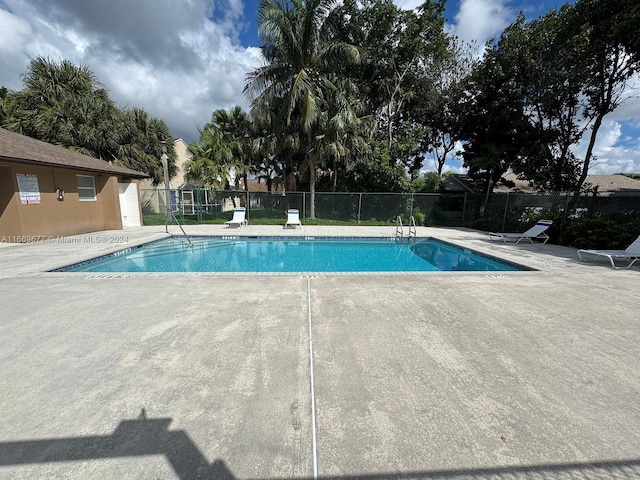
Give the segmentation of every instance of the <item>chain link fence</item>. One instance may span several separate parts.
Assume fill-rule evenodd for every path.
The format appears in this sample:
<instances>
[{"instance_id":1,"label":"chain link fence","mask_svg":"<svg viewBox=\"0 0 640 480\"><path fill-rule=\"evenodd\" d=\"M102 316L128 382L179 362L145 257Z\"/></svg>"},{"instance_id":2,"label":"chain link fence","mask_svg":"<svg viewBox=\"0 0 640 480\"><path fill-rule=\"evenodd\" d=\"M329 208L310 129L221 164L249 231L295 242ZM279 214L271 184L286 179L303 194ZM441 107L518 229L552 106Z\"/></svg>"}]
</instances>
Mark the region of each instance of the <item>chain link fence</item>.
<instances>
[{"instance_id":1,"label":"chain link fence","mask_svg":"<svg viewBox=\"0 0 640 480\"><path fill-rule=\"evenodd\" d=\"M171 189L170 205L174 213L183 223L221 223L230 219L236 206L246 207L249 221L255 224L272 224L285 221L287 209L298 208L303 223L371 225L376 224L394 224L399 215L406 224L412 215L418 225L467 227L486 231L515 232L524 231L541 218L554 220L551 230L552 239L557 243L592 248L617 248L612 243L612 238L624 248L640 234L640 194L593 194L576 196L563 193L536 193L454 194L344 193L319 192L315 194L315 220L310 219L311 195L307 192L276 193L198 189ZM152 224L155 217L163 219L164 205L164 188L140 191L146 224Z\"/></svg>"}]
</instances>

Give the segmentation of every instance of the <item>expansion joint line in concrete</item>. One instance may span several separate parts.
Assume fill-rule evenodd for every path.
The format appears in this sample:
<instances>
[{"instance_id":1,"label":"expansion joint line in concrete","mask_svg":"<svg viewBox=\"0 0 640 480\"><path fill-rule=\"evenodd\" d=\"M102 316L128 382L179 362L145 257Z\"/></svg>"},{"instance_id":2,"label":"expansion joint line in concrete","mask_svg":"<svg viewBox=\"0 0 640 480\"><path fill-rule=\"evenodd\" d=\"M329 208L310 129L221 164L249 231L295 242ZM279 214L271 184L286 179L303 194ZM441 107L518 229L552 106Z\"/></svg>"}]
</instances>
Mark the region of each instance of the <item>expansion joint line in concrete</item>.
<instances>
[{"instance_id":1,"label":"expansion joint line in concrete","mask_svg":"<svg viewBox=\"0 0 640 480\"><path fill-rule=\"evenodd\" d=\"M311 297L310 278L307 278L308 319L309 341L309 357L310 379L311 414L312 442L313 472L313 478L318 479L317 456L316 422L315 394L314 381L313 350L312 323Z\"/></svg>"}]
</instances>

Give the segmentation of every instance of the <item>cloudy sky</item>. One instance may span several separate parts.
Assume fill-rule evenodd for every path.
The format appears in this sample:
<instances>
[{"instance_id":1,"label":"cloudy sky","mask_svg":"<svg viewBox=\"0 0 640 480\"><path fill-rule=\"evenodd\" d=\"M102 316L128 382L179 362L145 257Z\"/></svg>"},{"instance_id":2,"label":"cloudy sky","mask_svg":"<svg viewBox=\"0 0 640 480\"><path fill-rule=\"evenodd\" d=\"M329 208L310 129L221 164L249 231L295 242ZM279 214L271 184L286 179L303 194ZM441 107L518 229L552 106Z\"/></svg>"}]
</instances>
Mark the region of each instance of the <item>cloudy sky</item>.
<instances>
[{"instance_id":1,"label":"cloudy sky","mask_svg":"<svg viewBox=\"0 0 640 480\"><path fill-rule=\"evenodd\" d=\"M32 57L43 56L56 60L66 59L90 68L120 107L142 107L153 116L164 119L174 135L190 142L198 139L197 129L206 123L214 110L239 105L248 108L242 92L246 74L260 64L256 24L257 0L88 0L0 0L0 85L15 90L22 89L22 77ZM483 41L499 35L521 10L531 19L564 2L551 0L448 0L446 13L449 31L467 40ZM640 100L629 101L607 118L597 148L598 161L590 173L640 172ZM395 0L403 8L415 8L420 2L416 0ZM447 168L460 171L459 163L452 159Z\"/></svg>"}]
</instances>

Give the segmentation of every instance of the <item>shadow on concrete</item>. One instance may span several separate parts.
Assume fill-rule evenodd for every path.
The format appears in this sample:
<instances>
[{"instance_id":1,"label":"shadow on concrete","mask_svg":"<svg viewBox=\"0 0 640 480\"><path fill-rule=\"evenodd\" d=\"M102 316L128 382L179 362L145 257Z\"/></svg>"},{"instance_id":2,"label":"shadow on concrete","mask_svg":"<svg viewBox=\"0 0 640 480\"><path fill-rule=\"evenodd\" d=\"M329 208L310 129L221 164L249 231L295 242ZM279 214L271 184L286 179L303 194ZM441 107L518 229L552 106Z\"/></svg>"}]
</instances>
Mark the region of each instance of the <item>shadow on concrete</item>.
<instances>
[{"instance_id":1,"label":"shadow on concrete","mask_svg":"<svg viewBox=\"0 0 640 480\"><path fill-rule=\"evenodd\" d=\"M156 455L162 455L167 458L178 477L182 480L236 480L222 460L216 459L211 465L186 433L181 430L169 431L168 427L172 420L168 418L147 419L143 410L140 419L122 421L111 435L8 442L0 442L0 467L44 463ZM494 480L520 478L552 479L563 478L610 478L625 479L640 478L640 459L610 461L470 469L422 471L400 473L372 474L337 476L319 476L325 480L365 480L452 479L457 478L490 479Z\"/></svg>"},{"instance_id":2,"label":"shadow on concrete","mask_svg":"<svg viewBox=\"0 0 640 480\"><path fill-rule=\"evenodd\" d=\"M211 479L220 480L231 480L235 478L220 459L210 464L186 433L181 430L169 431L168 427L172 420L168 418L154 419L147 419L143 411L139 419L122 421L111 435L10 442L0 442L0 466L101 459L155 455L164 455L170 463L175 472L181 480Z\"/></svg>"}]
</instances>

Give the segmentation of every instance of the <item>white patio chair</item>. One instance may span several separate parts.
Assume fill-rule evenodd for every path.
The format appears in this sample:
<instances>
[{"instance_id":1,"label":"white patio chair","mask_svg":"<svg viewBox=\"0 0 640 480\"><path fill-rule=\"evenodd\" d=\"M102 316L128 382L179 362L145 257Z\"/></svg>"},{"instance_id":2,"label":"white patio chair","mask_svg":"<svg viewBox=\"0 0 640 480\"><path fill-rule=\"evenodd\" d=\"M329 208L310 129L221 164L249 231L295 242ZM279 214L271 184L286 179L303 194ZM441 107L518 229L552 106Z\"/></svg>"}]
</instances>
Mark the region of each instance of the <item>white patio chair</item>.
<instances>
[{"instance_id":1,"label":"white patio chair","mask_svg":"<svg viewBox=\"0 0 640 480\"><path fill-rule=\"evenodd\" d=\"M246 217L246 208L240 207L234 209L233 218L229 221L225 222L225 225L239 227L248 224Z\"/></svg>"},{"instance_id":2,"label":"white patio chair","mask_svg":"<svg viewBox=\"0 0 640 480\"><path fill-rule=\"evenodd\" d=\"M286 228L290 226L294 228L297 227L301 227L301 222L299 216L299 210L295 209L289 209L287 212L287 218L288 216L286 223L284 224L284 228Z\"/></svg>"},{"instance_id":3,"label":"white patio chair","mask_svg":"<svg viewBox=\"0 0 640 480\"><path fill-rule=\"evenodd\" d=\"M608 258L611 264L614 269L627 269L632 267L636 261L640 260L640 235L631 245L624 250L610 250L582 249L578 250L578 255L581 261L596 261L598 258L603 257ZM626 263L622 265L617 264L616 261L625 261Z\"/></svg>"},{"instance_id":4,"label":"white patio chair","mask_svg":"<svg viewBox=\"0 0 640 480\"><path fill-rule=\"evenodd\" d=\"M529 240L532 244L534 239L543 240L543 245L549 240L549 236L545 232L553 222L550 220L539 220L533 227L522 233L497 233L493 232L489 233L491 239L500 238L506 243L508 243L508 239L515 240L516 245L523 240Z\"/></svg>"}]
</instances>

